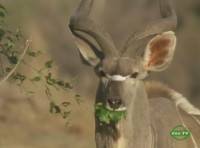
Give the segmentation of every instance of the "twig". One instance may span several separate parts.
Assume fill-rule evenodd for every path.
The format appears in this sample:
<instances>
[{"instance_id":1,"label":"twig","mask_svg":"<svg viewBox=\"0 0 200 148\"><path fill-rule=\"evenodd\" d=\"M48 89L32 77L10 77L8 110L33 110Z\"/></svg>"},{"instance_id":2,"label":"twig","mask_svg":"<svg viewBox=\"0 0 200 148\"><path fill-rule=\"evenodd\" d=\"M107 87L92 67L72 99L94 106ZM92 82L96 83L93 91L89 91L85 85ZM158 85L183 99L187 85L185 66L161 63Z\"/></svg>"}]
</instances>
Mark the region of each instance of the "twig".
<instances>
[{"instance_id":1,"label":"twig","mask_svg":"<svg viewBox=\"0 0 200 148\"><path fill-rule=\"evenodd\" d=\"M23 52L19 58L19 59L17 63L14 67L4 78L0 80L0 85L1 85L10 78L10 77L16 70L21 63L26 53L29 48L30 44L31 41L27 40L26 43L25 47Z\"/></svg>"},{"instance_id":2,"label":"twig","mask_svg":"<svg viewBox=\"0 0 200 148\"><path fill-rule=\"evenodd\" d=\"M0 54L0 67L2 70L2 74L4 74L4 67L3 62ZM0 73L0 75L1 75L1 74Z\"/></svg>"}]
</instances>

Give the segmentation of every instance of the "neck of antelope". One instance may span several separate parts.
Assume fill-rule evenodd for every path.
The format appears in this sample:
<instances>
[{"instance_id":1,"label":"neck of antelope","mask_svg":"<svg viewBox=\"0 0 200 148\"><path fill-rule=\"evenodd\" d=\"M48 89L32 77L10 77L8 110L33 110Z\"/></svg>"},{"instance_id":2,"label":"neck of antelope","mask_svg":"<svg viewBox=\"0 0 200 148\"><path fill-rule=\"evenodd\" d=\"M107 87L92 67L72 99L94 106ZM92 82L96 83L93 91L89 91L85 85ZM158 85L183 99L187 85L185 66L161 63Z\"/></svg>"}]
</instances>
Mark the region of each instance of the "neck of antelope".
<instances>
[{"instance_id":1,"label":"neck of antelope","mask_svg":"<svg viewBox=\"0 0 200 148\"><path fill-rule=\"evenodd\" d=\"M151 132L150 125L149 108L149 104L146 93L144 87L144 85L142 81L138 81L128 80L121 83L121 95L122 99L126 101L127 114L125 119L122 119L119 123L112 125L100 125L100 124L96 118L96 144L97 148L150 148L152 144ZM97 94L96 102L98 102L103 101L100 99L105 97L105 84L101 81Z\"/></svg>"}]
</instances>

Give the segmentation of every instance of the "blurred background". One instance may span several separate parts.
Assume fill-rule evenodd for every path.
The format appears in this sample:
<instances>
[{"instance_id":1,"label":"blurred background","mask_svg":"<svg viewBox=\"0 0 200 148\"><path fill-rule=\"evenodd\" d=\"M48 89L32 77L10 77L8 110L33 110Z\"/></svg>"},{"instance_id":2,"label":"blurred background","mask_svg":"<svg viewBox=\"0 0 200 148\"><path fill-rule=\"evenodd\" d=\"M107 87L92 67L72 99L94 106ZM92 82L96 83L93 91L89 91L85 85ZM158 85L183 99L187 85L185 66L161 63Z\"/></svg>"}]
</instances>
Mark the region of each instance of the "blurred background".
<instances>
[{"instance_id":1,"label":"blurred background","mask_svg":"<svg viewBox=\"0 0 200 148\"><path fill-rule=\"evenodd\" d=\"M75 91L81 95L82 101L80 105L73 103L70 107L72 111L68 127L61 117L50 115L48 101L38 86L37 91L37 95L33 98L28 98L23 94L12 84L6 83L0 86L0 148L95 148L94 137L94 121L93 114L94 110L93 106L98 80L91 68L82 64L71 34L68 28L68 21L70 16L78 5L80 0L2 0L0 2L7 8L8 14L7 21L11 28L15 28L20 26L27 37L32 39L32 45L34 49L46 50L56 63L57 67L55 73L60 77L71 80L76 76ZM183 94L196 106L200 107L200 0L194 0L186 1L178 0L174 0L175 6L177 12L179 24L176 33L178 42L174 59L172 64L166 71L159 73L152 73L149 79L160 80ZM143 27L146 22L159 18L159 8L156 0L107 0L105 9L100 8L101 1L97 2L93 11L93 16L97 22L101 23L104 27L112 36L118 48L121 48L128 37L135 30ZM71 97L70 92L66 96L62 96L65 101ZM40 62L37 62L38 66L40 66ZM101 9L103 13L99 13Z\"/></svg>"}]
</instances>

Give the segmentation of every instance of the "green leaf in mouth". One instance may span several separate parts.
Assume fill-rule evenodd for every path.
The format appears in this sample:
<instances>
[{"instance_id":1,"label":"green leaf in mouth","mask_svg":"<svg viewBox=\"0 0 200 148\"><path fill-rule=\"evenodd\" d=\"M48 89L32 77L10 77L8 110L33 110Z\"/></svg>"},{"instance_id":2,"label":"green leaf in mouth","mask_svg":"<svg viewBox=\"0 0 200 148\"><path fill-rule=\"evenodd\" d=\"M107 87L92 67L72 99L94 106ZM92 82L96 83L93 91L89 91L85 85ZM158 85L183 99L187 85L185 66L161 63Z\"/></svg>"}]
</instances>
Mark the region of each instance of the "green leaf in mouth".
<instances>
[{"instance_id":1,"label":"green leaf in mouth","mask_svg":"<svg viewBox=\"0 0 200 148\"><path fill-rule=\"evenodd\" d=\"M95 113L96 117L101 123L106 124L114 124L118 123L121 119L126 117L126 110L122 110L120 111L116 110L112 110L108 109L105 105L102 104L104 103L97 103L95 106Z\"/></svg>"}]
</instances>

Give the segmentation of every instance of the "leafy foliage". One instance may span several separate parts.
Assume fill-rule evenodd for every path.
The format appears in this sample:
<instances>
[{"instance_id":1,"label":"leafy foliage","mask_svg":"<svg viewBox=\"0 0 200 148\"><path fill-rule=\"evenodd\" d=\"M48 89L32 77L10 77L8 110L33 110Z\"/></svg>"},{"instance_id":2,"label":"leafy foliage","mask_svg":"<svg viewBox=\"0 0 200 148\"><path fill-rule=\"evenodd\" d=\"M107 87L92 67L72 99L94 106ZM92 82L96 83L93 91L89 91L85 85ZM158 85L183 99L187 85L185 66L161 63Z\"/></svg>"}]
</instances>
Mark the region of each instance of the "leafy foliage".
<instances>
[{"instance_id":1,"label":"leafy foliage","mask_svg":"<svg viewBox=\"0 0 200 148\"><path fill-rule=\"evenodd\" d=\"M63 119L67 119L71 112L69 108L71 103L67 101L61 102L63 103L58 104L56 99L54 99L53 91L63 91L68 94L68 91L73 89L73 85L69 82L59 78L55 77L52 72L55 66L52 59L47 60L42 64L40 68L37 68L30 64L29 65L30 61L36 60L37 61L40 56L47 55L44 51L32 49L24 37L23 34L19 28L15 31L10 30L5 22L7 12L4 6L0 4L0 85L4 80L12 82L15 84L28 95L34 96L35 92L29 88L25 87L25 84L32 84L33 86L37 85L43 86L44 90L43 91L48 99L50 110L49 108L50 113L55 114L60 114ZM24 68L28 68L32 73L31 75L21 72L18 68L19 65ZM80 102L80 95L74 93L74 97L79 104ZM25 47L23 49L22 47L25 43Z\"/></svg>"},{"instance_id":2,"label":"leafy foliage","mask_svg":"<svg viewBox=\"0 0 200 148\"><path fill-rule=\"evenodd\" d=\"M103 124L113 124L118 123L121 119L126 117L126 111L117 111L113 110L113 111L106 108L106 106L101 103L97 103L95 109L96 110L95 114L97 119Z\"/></svg>"},{"instance_id":3,"label":"leafy foliage","mask_svg":"<svg viewBox=\"0 0 200 148\"><path fill-rule=\"evenodd\" d=\"M0 17L5 17L7 12L4 6L0 4Z\"/></svg>"}]
</instances>

